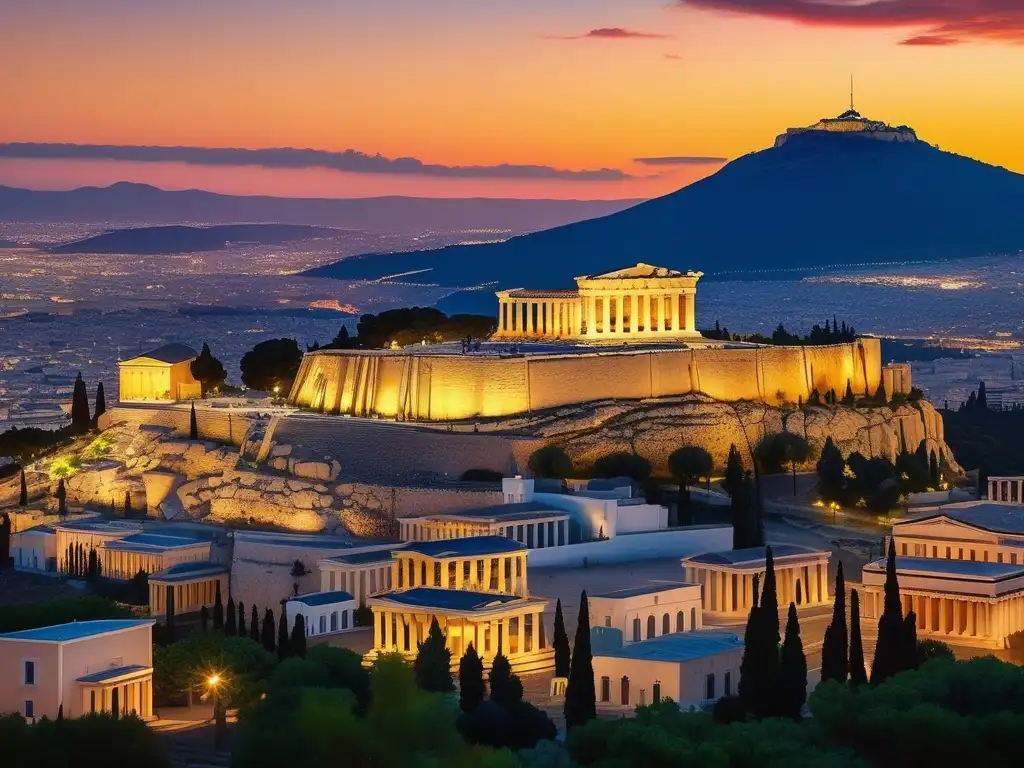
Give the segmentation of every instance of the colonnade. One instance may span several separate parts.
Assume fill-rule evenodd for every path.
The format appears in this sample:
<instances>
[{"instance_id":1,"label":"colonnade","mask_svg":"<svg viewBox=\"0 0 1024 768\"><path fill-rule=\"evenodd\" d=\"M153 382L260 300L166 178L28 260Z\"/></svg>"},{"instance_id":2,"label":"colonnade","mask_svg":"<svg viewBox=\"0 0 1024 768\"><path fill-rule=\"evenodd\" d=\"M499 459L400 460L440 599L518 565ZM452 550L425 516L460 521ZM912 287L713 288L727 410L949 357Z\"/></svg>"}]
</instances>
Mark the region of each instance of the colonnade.
<instances>
[{"instance_id":1,"label":"colonnade","mask_svg":"<svg viewBox=\"0 0 1024 768\"><path fill-rule=\"evenodd\" d=\"M553 338L580 336L582 319L579 309L579 302L575 297L570 299L565 298L499 297L498 335L512 337L528 337L537 336Z\"/></svg>"},{"instance_id":2,"label":"colonnade","mask_svg":"<svg viewBox=\"0 0 1024 768\"><path fill-rule=\"evenodd\" d=\"M524 597L528 596L526 552L480 557L433 558L399 551L395 553L391 578L392 590L402 590L423 587L497 593Z\"/></svg>"},{"instance_id":3,"label":"colonnade","mask_svg":"<svg viewBox=\"0 0 1024 768\"><path fill-rule=\"evenodd\" d=\"M482 536L500 536L524 544L530 549L540 549L569 544L569 531L568 516L555 519L524 519L512 524L500 521L487 522L424 518L400 521L402 539L408 541L428 541L467 538Z\"/></svg>"},{"instance_id":4,"label":"colonnade","mask_svg":"<svg viewBox=\"0 0 1024 768\"><path fill-rule=\"evenodd\" d=\"M920 593L901 589L901 605L904 617L913 609L916 616L917 634L936 638L944 641L984 647L1004 648L1009 636L1024 629L1024 594L1003 598L994 598L957 596L953 597L939 593ZM880 617L884 602L884 591L877 587L865 587L862 603L862 618L876 619Z\"/></svg>"},{"instance_id":5,"label":"colonnade","mask_svg":"<svg viewBox=\"0 0 1024 768\"><path fill-rule=\"evenodd\" d=\"M118 683L82 683L82 707L81 714L104 713L112 713L116 706L119 716L125 716L133 712L141 719L153 718L152 697L152 678L150 673L142 678Z\"/></svg>"},{"instance_id":6,"label":"colonnade","mask_svg":"<svg viewBox=\"0 0 1024 768\"><path fill-rule=\"evenodd\" d=\"M366 599L371 596L392 589L392 580L393 562L379 563L369 563L364 565L337 563L332 563L329 559L320 563L321 577L321 591L331 591L342 590L351 594L359 606L365 605Z\"/></svg>"},{"instance_id":7,"label":"colonnade","mask_svg":"<svg viewBox=\"0 0 1024 768\"><path fill-rule=\"evenodd\" d=\"M484 615L479 617L457 616L377 605L373 606L374 618L374 650L376 654L394 652L415 656L418 645L426 639L432 622L436 618L445 635L447 647L452 651L453 664L459 660L471 642L481 658L492 659L500 650L514 664L518 657L547 649L547 642L542 630L542 604L537 604L532 610Z\"/></svg>"},{"instance_id":8,"label":"colonnade","mask_svg":"<svg viewBox=\"0 0 1024 768\"><path fill-rule=\"evenodd\" d=\"M628 335L655 335L665 333L695 332L694 304L695 292L668 293L649 291L598 292L589 290L581 293L581 302L584 306L585 328L583 335L587 338Z\"/></svg>"},{"instance_id":9,"label":"colonnade","mask_svg":"<svg viewBox=\"0 0 1024 768\"><path fill-rule=\"evenodd\" d=\"M745 570L687 565L685 569L685 581L702 585L703 609L709 612L728 614L747 614L752 606L754 579L757 575L760 591L764 586L764 572ZM829 603L827 561L804 565L775 566L778 603L783 607L792 602L802 607Z\"/></svg>"},{"instance_id":10,"label":"colonnade","mask_svg":"<svg viewBox=\"0 0 1024 768\"><path fill-rule=\"evenodd\" d=\"M988 501L1010 502L1018 504L1024 504L1024 477L989 477L988 482Z\"/></svg>"}]
</instances>

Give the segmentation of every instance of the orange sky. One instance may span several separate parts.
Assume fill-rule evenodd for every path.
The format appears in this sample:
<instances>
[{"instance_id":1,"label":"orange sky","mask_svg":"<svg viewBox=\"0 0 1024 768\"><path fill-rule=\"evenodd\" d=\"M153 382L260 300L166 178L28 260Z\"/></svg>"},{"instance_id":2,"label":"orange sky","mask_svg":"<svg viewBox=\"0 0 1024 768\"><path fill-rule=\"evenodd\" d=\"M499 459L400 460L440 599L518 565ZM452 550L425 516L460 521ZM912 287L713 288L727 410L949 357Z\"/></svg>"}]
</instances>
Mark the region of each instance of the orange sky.
<instances>
[{"instance_id":1,"label":"orange sky","mask_svg":"<svg viewBox=\"0 0 1024 768\"><path fill-rule=\"evenodd\" d=\"M948 149L1024 172L1024 48L1012 42L966 39L953 46L905 46L899 41L932 30L932 24L812 25L757 15L675 6L668 0L222 0L31 0L0 0L0 105L0 141L207 147L350 149L444 165L530 164L570 170L615 168L633 177L618 181L540 180L533 178L441 178L434 175L62 160L0 159L0 182L48 189L135 179L173 188L198 187L236 193L341 196L393 194L603 198L651 196L669 191L716 169L718 165L643 166L633 157L731 157L769 146L777 133L845 110L850 72L857 77L857 108L872 118L913 126L922 138ZM584 36L597 28L629 30L650 36ZM778 6L799 5L802 0L764 0ZM744 5L710 0L696 5Z\"/></svg>"}]
</instances>

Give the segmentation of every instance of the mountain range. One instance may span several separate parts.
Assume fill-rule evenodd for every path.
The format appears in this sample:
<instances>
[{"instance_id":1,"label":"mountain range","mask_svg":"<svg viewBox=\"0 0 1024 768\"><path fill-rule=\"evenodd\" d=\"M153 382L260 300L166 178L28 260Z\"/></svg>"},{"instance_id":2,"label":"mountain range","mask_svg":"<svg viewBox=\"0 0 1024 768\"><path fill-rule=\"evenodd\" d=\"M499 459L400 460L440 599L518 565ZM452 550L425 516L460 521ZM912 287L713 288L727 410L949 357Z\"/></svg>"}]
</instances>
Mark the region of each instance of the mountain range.
<instances>
[{"instance_id":1,"label":"mountain range","mask_svg":"<svg viewBox=\"0 0 1024 768\"><path fill-rule=\"evenodd\" d=\"M121 182L105 187L85 187L68 191L39 191L0 186L0 221L63 222L125 224L225 224L238 222L312 225L399 234L432 231L493 230L528 232L604 215L635 205L637 200L600 201L478 198L463 199L392 197L346 199L290 198L227 195L198 190L168 191L144 184Z\"/></svg>"},{"instance_id":2,"label":"mountain range","mask_svg":"<svg viewBox=\"0 0 1024 768\"><path fill-rule=\"evenodd\" d=\"M177 225L119 229L77 241L49 247L48 251L53 253L114 254L136 254L141 255L172 254L219 250L231 244L274 245L340 234L338 230L315 226L284 224L237 224L200 227Z\"/></svg>"},{"instance_id":3,"label":"mountain range","mask_svg":"<svg viewBox=\"0 0 1024 768\"><path fill-rule=\"evenodd\" d=\"M447 286L486 286L486 290L456 293L443 304L446 310L494 312L494 288L572 288L573 278L643 262L685 270L700 270L715 278L753 277L765 271L803 271L857 264L935 260L1017 252L1024 248L1024 175L941 150L924 142L892 143L851 134L811 132L791 136L783 145L739 157L713 175L670 194L603 217L515 237L500 243L456 246L426 251L362 255L310 270L307 275L360 280L419 271L416 280Z\"/></svg>"}]
</instances>

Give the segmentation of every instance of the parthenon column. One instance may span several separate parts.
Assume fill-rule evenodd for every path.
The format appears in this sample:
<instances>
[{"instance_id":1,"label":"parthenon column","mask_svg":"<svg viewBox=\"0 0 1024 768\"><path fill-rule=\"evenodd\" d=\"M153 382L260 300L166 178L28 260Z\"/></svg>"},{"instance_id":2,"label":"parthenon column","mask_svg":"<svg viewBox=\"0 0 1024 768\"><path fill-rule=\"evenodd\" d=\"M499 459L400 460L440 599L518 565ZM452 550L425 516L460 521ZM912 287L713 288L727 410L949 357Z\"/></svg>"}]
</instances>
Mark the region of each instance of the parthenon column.
<instances>
[{"instance_id":1,"label":"parthenon column","mask_svg":"<svg viewBox=\"0 0 1024 768\"><path fill-rule=\"evenodd\" d=\"M696 331L695 324L695 292L685 294L685 318L686 330L692 332Z\"/></svg>"},{"instance_id":2,"label":"parthenon column","mask_svg":"<svg viewBox=\"0 0 1024 768\"><path fill-rule=\"evenodd\" d=\"M587 311L586 316L587 336L595 336L597 332L596 309L596 296L590 293L587 297Z\"/></svg>"},{"instance_id":3,"label":"parthenon column","mask_svg":"<svg viewBox=\"0 0 1024 768\"><path fill-rule=\"evenodd\" d=\"M609 335L610 323L610 303L608 294L604 294L602 297L602 335Z\"/></svg>"},{"instance_id":4,"label":"parthenon column","mask_svg":"<svg viewBox=\"0 0 1024 768\"><path fill-rule=\"evenodd\" d=\"M680 320L679 306L680 298L680 294L672 294L670 298L671 306L671 326L673 331L677 332L681 329L679 324Z\"/></svg>"},{"instance_id":5,"label":"parthenon column","mask_svg":"<svg viewBox=\"0 0 1024 768\"><path fill-rule=\"evenodd\" d=\"M533 335L535 326L534 323L534 302L529 301L525 303L526 314L525 331L526 335Z\"/></svg>"}]
</instances>

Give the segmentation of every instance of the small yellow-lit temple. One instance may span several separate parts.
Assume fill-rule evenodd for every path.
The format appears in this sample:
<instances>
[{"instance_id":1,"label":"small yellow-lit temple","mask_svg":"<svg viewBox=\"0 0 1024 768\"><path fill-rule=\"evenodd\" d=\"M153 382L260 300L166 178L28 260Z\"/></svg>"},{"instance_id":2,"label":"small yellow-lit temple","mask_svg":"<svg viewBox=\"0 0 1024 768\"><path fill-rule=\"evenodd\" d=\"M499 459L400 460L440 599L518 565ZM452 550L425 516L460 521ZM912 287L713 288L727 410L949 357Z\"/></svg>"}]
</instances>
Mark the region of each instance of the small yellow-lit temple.
<instances>
[{"instance_id":1,"label":"small yellow-lit temple","mask_svg":"<svg viewBox=\"0 0 1024 768\"><path fill-rule=\"evenodd\" d=\"M120 400L124 402L142 400L187 400L201 397L201 385L191 374L191 364L197 357L197 352L183 344L168 344L135 357L119 362Z\"/></svg>"},{"instance_id":2,"label":"small yellow-lit temple","mask_svg":"<svg viewBox=\"0 0 1024 768\"><path fill-rule=\"evenodd\" d=\"M540 338L622 342L631 339L648 341L699 338L695 325L696 284L702 272L681 272L638 262L635 266L609 272L576 278L577 290L511 290L498 292L499 308L496 339Z\"/></svg>"},{"instance_id":3,"label":"small yellow-lit temple","mask_svg":"<svg viewBox=\"0 0 1024 768\"><path fill-rule=\"evenodd\" d=\"M702 275L641 263L621 269L577 278L575 290L504 290L497 293L499 311L493 338L477 343L414 344L401 349L363 350L318 350L305 354L288 399L295 405L323 413L417 421L435 421L506 416L607 399L640 400L700 393L725 403L746 400L775 404L808 399L812 392L845 391L849 384L855 394L874 394L883 378L880 341L869 336L836 345L788 347L706 339L696 329L696 286ZM910 372L886 379L887 392L908 391Z\"/></svg>"}]
</instances>

